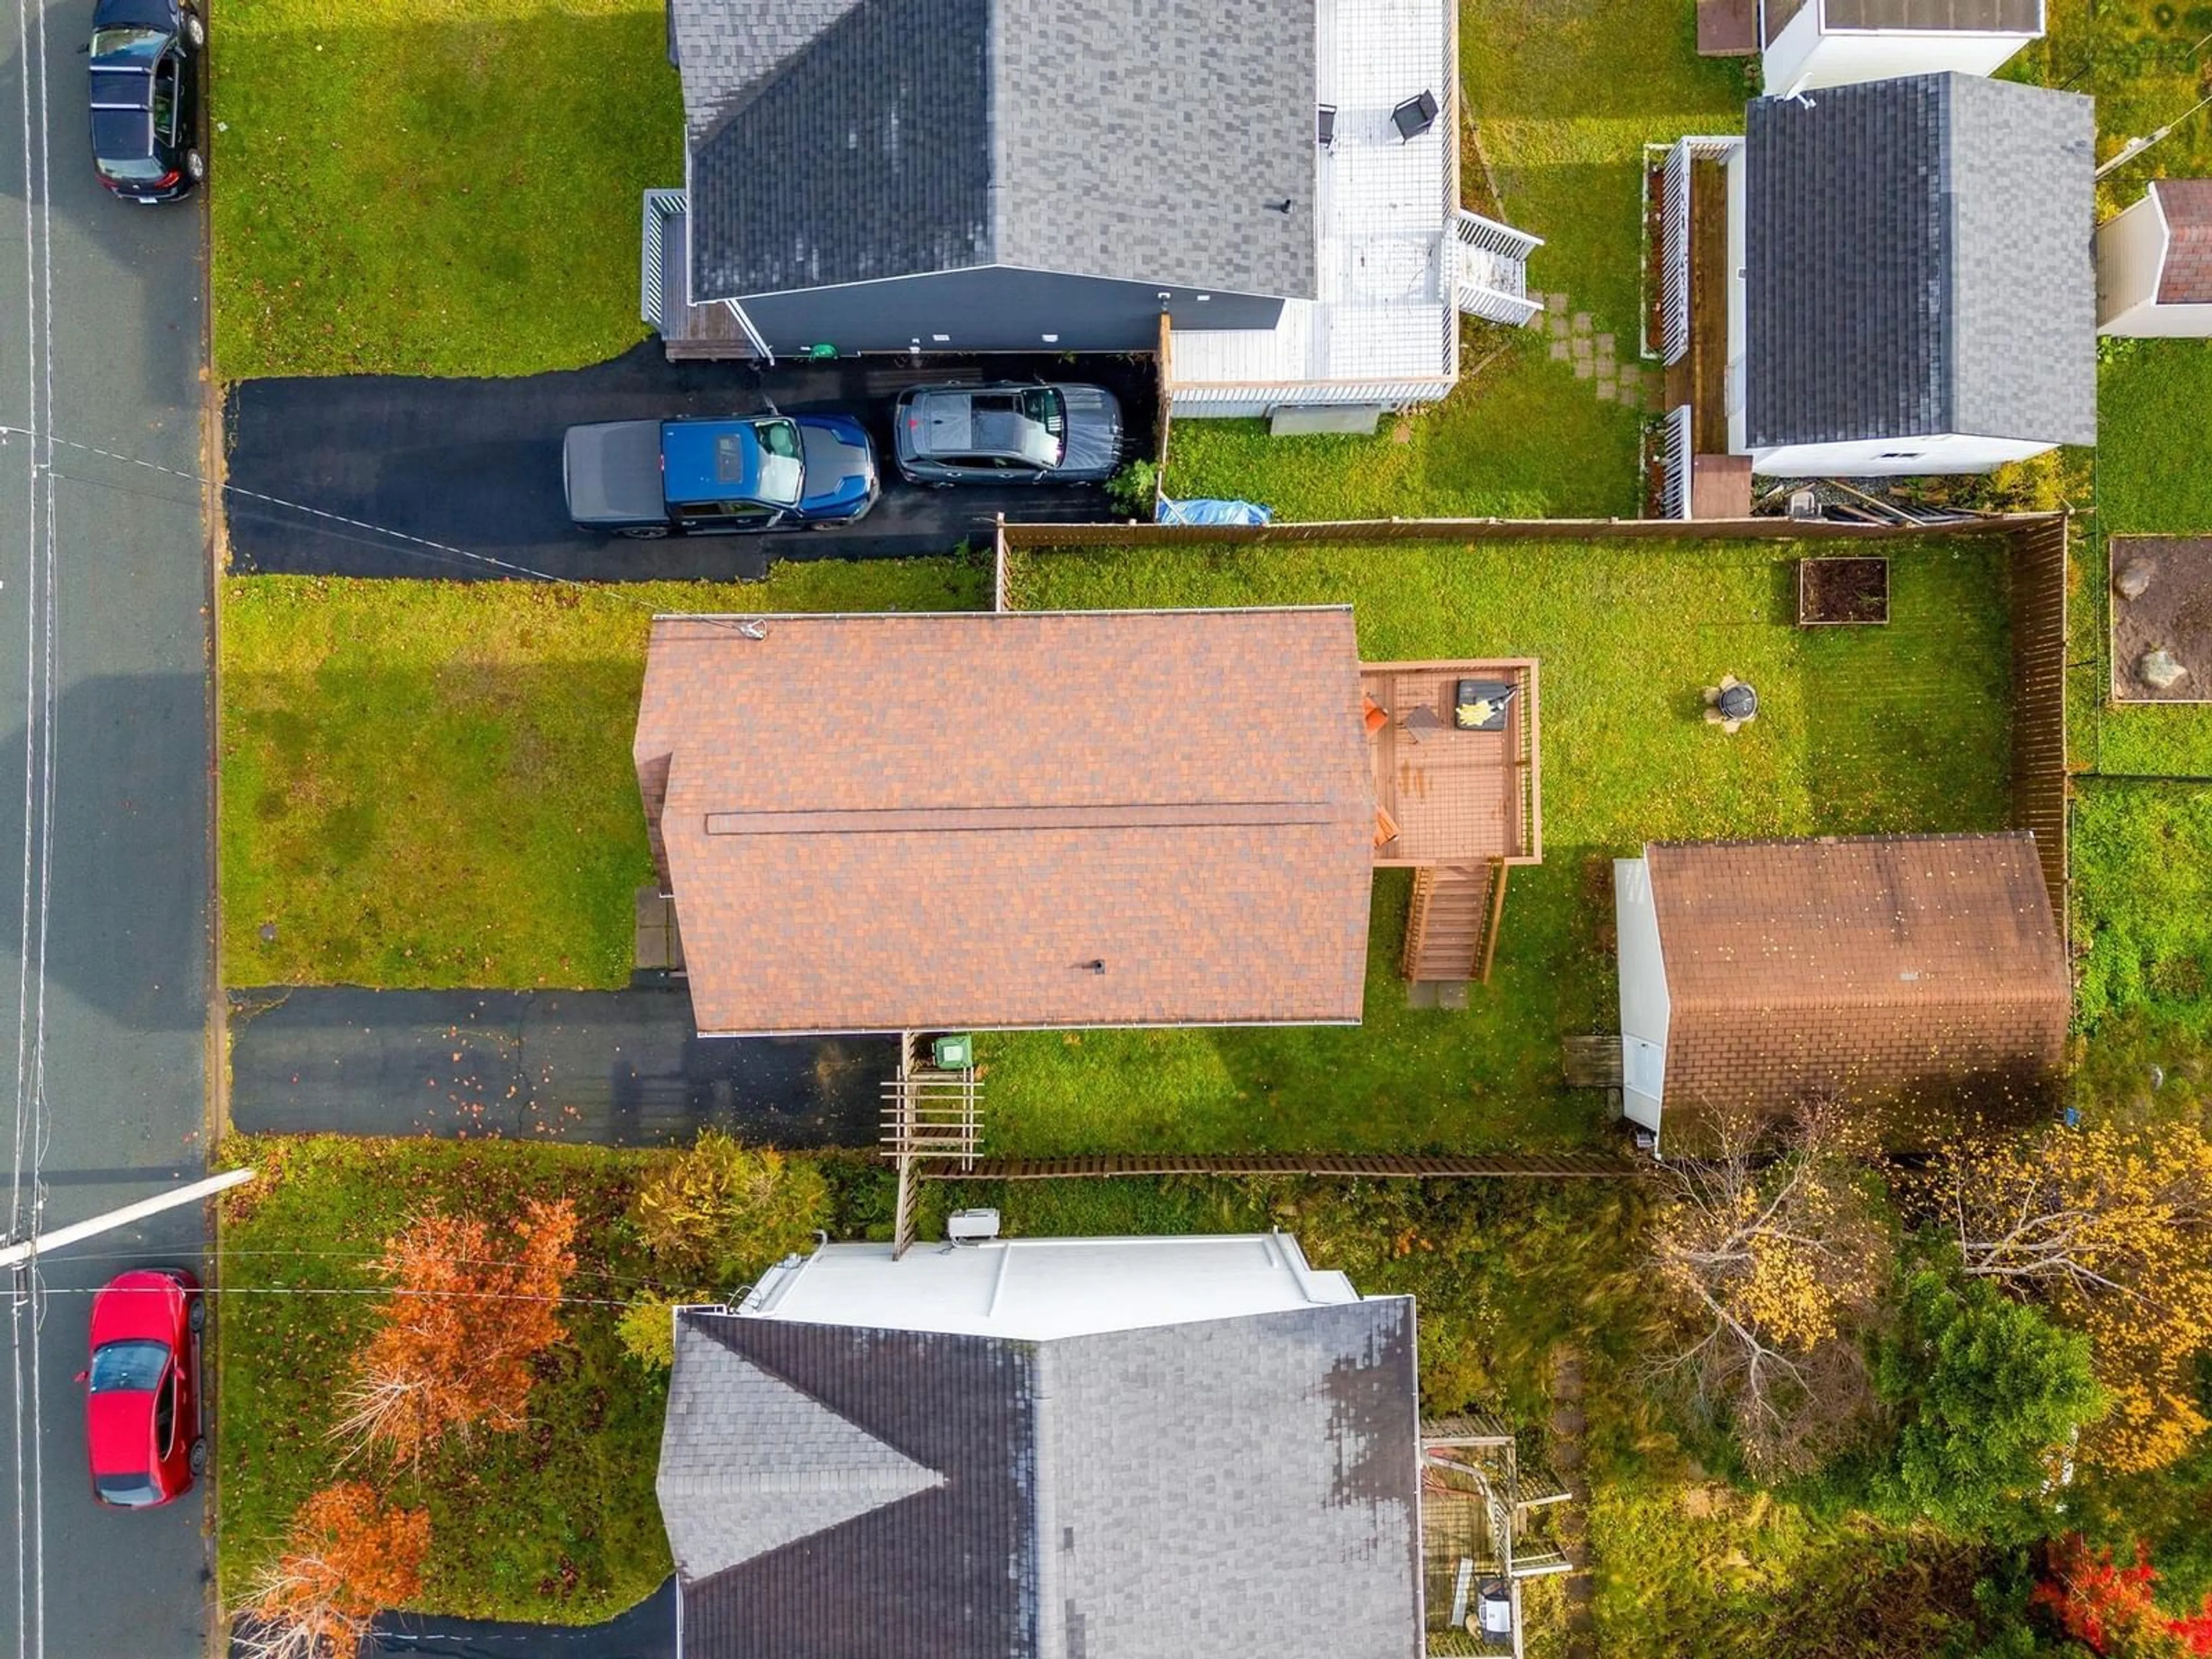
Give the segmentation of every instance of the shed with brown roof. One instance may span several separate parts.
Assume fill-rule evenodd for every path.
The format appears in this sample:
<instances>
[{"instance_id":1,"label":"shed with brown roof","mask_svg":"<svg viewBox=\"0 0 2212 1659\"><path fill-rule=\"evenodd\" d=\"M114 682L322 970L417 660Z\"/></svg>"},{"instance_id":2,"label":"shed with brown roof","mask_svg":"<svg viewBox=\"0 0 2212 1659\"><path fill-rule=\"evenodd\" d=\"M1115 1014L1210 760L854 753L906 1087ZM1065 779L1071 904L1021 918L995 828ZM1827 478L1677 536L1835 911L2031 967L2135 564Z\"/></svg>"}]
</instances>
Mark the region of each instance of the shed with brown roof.
<instances>
[{"instance_id":1,"label":"shed with brown roof","mask_svg":"<svg viewBox=\"0 0 2212 1659\"><path fill-rule=\"evenodd\" d=\"M2029 1086L2058 1064L2070 1013L2070 978L2032 834L2018 833L1654 845L1615 866L1626 1115L1674 1146L1700 1144L1717 1115L1744 1110L1780 1114L1831 1094L1863 1103L1978 1078Z\"/></svg>"},{"instance_id":2,"label":"shed with brown roof","mask_svg":"<svg viewBox=\"0 0 2212 1659\"><path fill-rule=\"evenodd\" d=\"M2212 336L2212 179L2161 179L2153 181L2143 198L2098 228L2096 240L2100 331L2117 336L2201 337Z\"/></svg>"},{"instance_id":3,"label":"shed with brown roof","mask_svg":"<svg viewBox=\"0 0 2212 1659\"><path fill-rule=\"evenodd\" d=\"M1375 816L1355 635L1348 607L1251 611L733 617L661 617L653 623L634 752L657 866L676 903L696 1024L704 1035L1212 1024L1355 1023L1362 1015Z\"/></svg>"}]
</instances>

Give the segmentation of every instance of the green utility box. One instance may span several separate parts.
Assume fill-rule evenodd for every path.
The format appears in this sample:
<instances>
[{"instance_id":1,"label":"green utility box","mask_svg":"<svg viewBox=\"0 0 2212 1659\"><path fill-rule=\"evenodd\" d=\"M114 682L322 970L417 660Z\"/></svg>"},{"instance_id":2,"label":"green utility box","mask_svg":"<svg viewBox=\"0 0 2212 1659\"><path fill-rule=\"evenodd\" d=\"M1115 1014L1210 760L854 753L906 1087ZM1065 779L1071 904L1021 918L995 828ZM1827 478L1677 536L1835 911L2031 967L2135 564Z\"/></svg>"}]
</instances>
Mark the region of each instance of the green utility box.
<instances>
[{"instance_id":1,"label":"green utility box","mask_svg":"<svg viewBox=\"0 0 2212 1659\"><path fill-rule=\"evenodd\" d=\"M933 1043L933 1060L936 1067L942 1070L965 1070L973 1066L973 1036L969 1034L954 1034L937 1037Z\"/></svg>"}]
</instances>

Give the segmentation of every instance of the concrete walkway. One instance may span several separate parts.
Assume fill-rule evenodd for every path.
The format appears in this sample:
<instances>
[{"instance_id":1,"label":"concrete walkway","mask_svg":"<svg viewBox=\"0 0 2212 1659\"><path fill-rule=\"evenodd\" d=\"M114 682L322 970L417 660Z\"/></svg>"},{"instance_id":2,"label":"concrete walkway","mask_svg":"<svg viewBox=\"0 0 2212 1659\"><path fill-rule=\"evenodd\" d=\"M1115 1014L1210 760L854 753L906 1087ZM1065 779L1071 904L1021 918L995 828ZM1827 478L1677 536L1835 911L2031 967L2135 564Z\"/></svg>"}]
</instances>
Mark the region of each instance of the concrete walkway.
<instances>
[{"instance_id":1,"label":"concrete walkway","mask_svg":"<svg viewBox=\"0 0 2212 1659\"><path fill-rule=\"evenodd\" d=\"M896 1070L894 1039L701 1039L695 1035L689 997L680 986L611 992L378 992L350 988L272 988L231 991L232 1123L242 1132L533 1138L621 1146L683 1144L710 1123L751 1144L781 1147L872 1146L878 1141L880 1084Z\"/></svg>"}]
</instances>

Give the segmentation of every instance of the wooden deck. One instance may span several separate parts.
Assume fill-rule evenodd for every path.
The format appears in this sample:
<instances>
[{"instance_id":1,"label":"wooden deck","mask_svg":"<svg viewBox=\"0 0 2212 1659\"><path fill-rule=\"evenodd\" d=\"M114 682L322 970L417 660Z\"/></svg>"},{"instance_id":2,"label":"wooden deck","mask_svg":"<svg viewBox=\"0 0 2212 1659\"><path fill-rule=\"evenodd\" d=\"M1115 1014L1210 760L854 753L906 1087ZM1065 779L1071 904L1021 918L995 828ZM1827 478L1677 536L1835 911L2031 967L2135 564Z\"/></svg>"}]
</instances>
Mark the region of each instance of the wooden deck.
<instances>
[{"instance_id":1,"label":"wooden deck","mask_svg":"<svg viewBox=\"0 0 2212 1659\"><path fill-rule=\"evenodd\" d=\"M1362 693L1384 714L1369 742L1376 806L1397 826L1396 836L1375 848L1377 867L1416 867L1479 864L1492 860L1534 863L1540 859L1540 815L1537 775L1537 665L1532 659L1363 664ZM1504 731L1459 731L1454 725L1455 684L1461 678L1502 680L1516 687Z\"/></svg>"},{"instance_id":2,"label":"wooden deck","mask_svg":"<svg viewBox=\"0 0 2212 1659\"><path fill-rule=\"evenodd\" d=\"M754 355L731 308L720 302L693 306L688 292L683 215L672 216L665 235L666 252L661 264L661 312L665 354L670 361L703 360L749 360Z\"/></svg>"}]
</instances>

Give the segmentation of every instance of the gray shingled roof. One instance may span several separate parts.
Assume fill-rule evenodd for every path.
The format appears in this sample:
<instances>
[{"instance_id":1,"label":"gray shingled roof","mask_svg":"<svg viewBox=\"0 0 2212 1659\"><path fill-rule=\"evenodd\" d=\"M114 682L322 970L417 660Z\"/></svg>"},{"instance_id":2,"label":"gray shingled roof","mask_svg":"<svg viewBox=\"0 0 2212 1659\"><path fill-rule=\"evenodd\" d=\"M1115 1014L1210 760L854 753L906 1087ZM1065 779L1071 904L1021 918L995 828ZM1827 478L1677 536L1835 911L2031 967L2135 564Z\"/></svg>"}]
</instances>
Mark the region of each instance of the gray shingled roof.
<instances>
[{"instance_id":1,"label":"gray shingled roof","mask_svg":"<svg viewBox=\"0 0 2212 1659\"><path fill-rule=\"evenodd\" d=\"M2094 441L2094 117L2087 97L1956 73L1823 88L1802 99L1755 100L1747 115L1747 428L1752 447L1953 432L2055 444Z\"/></svg>"},{"instance_id":2,"label":"gray shingled roof","mask_svg":"<svg viewBox=\"0 0 2212 1659\"><path fill-rule=\"evenodd\" d=\"M1106 0L670 0L670 28L683 80L689 145L692 289L700 298L732 297L994 264L1292 298L1316 295L1316 0L1176 0L1140 9Z\"/></svg>"},{"instance_id":3,"label":"gray shingled roof","mask_svg":"<svg viewBox=\"0 0 2212 1659\"><path fill-rule=\"evenodd\" d=\"M679 1565L686 1659L836 1659L865 1650L878 1659L1146 1659L1180 1651L1219 1659L1416 1659L1422 1650L1414 1321L1410 1298L1377 1300L1030 1344L975 1336L875 1331L690 1310L681 1315L660 1474L661 1504Z\"/></svg>"},{"instance_id":4,"label":"gray shingled roof","mask_svg":"<svg viewBox=\"0 0 2212 1659\"><path fill-rule=\"evenodd\" d=\"M1897 29L1919 31L1957 31L2039 34L2044 28L2043 0L1826 0L1823 21L1829 29Z\"/></svg>"}]
</instances>

